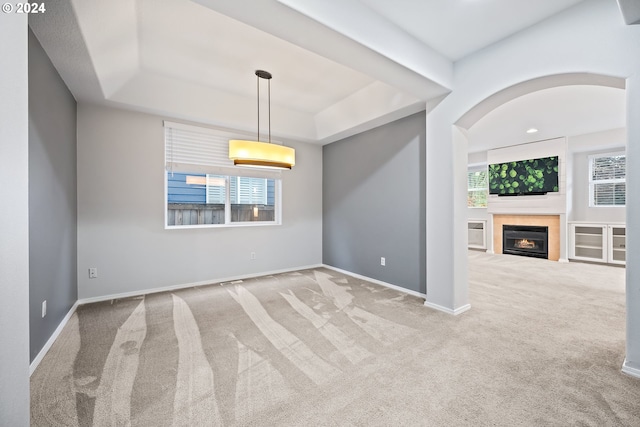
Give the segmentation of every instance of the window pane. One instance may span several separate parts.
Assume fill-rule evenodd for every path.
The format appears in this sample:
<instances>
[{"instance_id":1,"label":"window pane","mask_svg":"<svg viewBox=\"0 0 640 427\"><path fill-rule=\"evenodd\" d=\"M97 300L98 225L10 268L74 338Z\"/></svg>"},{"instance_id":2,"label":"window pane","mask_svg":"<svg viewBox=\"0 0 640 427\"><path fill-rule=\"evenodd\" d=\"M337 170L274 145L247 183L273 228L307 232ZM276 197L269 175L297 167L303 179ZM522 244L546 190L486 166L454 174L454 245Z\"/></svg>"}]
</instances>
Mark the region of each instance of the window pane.
<instances>
[{"instance_id":1,"label":"window pane","mask_svg":"<svg viewBox=\"0 0 640 427\"><path fill-rule=\"evenodd\" d=\"M271 179L242 177L231 177L230 191L231 209L231 222L243 222L266 221L271 222L275 221L275 180Z\"/></svg>"},{"instance_id":2,"label":"window pane","mask_svg":"<svg viewBox=\"0 0 640 427\"><path fill-rule=\"evenodd\" d=\"M225 224L225 204L226 190L225 177L221 176L192 173L175 173L167 172L167 226L182 225Z\"/></svg>"},{"instance_id":3,"label":"window pane","mask_svg":"<svg viewBox=\"0 0 640 427\"><path fill-rule=\"evenodd\" d=\"M626 204L626 184L624 183L617 183L619 184L614 184L614 205L618 205L623 206Z\"/></svg>"},{"instance_id":4,"label":"window pane","mask_svg":"<svg viewBox=\"0 0 640 427\"><path fill-rule=\"evenodd\" d=\"M487 207L487 190L468 190L468 207Z\"/></svg>"},{"instance_id":5,"label":"window pane","mask_svg":"<svg viewBox=\"0 0 640 427\"><path fill-rule=\"evenodd\" d=\"M590 183L592 190L593 199L590 206L624 206L626 201L626 190L625 186L626 172L626 157L623 153L619 155L607 155L599 157L592 157L590 165L591 170Z\"/></svg>"},{"instance_id":6,"label":"window pane","mask_svg":"<svg viewBox=\"0 0 640 427\"><path fill-rule=\"evenodd\" d=\"M624 206L626 201L626 187L625 183L595 183L593 191L594 205L599 206Z\"/></svg>"},{"instance_id":7,"label":"window pane","mask_svg":"<svg viewBox=\"0 0 640 427\"><path fill-rule=\"evenodd\" d=\"M266 204L267 188L267 183L268 179L261 178L239 177L231 177L231 188L230 186L231 203L242 204Z\"/></svg>"},{"instance_id":8,"label":"window pane","mask_svg":"<svg viewBox=\"0 0 640 427\"><path fill-rule=\"evenodd\" d=\"M488 191L487 178L487 169L482 170L468 171L468 207L487 207L487 195Z\"/></svg>"},{"instance_id":9,"label":"window pane","mask_svg":"<svg viewBox=\"0 0 640 427\"><path fill-rule=\"evenodd\" d=\"M610 156L594 158L592 160L592 174L591 179L595 181L598 180L624 179L626 175L626 155L620 155L618 156Z\"/></svg>"},{"instance_id":10,"label":"window pane","mask_svg":"<svg viewBox=\"0 0 640 427\"><path fill-rule=\"evenodd\" d=\"M226 198L226 176L213 175L207 174L206 201L210 204L225 204Z\"/></svg>"},{"instance_id":11,"label":"window pane","mask_svg":"<svg viewBox=\"0 0 640 427\"><path fill-rule=\"evenodd\" d=\"M471 189L481 189L479 188L486 189L487 187L487 170L482 170L480 171L473 171L468 173L468 188Z\"/></svg>"}]
</instances>

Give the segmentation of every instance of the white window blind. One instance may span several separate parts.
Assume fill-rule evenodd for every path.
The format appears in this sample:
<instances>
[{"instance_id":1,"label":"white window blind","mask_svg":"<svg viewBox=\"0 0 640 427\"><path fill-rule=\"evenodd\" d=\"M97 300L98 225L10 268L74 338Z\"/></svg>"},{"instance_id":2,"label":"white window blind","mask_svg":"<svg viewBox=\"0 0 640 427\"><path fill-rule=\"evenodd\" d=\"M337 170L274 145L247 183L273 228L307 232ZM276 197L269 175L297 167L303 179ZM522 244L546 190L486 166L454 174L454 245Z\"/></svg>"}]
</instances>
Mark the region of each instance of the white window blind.
<instances>
[{"instance_id":1,"label":"white window blind","mask_svg":"<svg viewBox=\"0 0 640 427\"><path fill-rule=\"evenodd\" d=\"M165 135L165 160L166 170L170 172L195 172L216 175L238 175L250 177L277 179L281 178L281 171L234 166L233 161L228 158L228 139L246 139L246 136L213 129L164 121Z\"/></svg>"},{"instance_id":2,"label":"white window blind","mask_svg":"<svg viewBox=\"0 0 640 427\"><path fill-rule=\"evenodd\" d=\"M482 208L487 207L488 181L487 180L487 170L485 166L480 168L472 168L468 169L467 179L468 183L468 207L478 207Z\"/></svg>"},{"instance_id":3,"label":"white window blind","mask_svg":"<svg viewBox=\"0 0 640 427\"><path fill-rule=\"evenodd\" d=\"M615 154L595 155L589 157L589 176L590 206L624 206L626 202L626 157L624 153L613 153Z\"/></svg>"}]
</instances>

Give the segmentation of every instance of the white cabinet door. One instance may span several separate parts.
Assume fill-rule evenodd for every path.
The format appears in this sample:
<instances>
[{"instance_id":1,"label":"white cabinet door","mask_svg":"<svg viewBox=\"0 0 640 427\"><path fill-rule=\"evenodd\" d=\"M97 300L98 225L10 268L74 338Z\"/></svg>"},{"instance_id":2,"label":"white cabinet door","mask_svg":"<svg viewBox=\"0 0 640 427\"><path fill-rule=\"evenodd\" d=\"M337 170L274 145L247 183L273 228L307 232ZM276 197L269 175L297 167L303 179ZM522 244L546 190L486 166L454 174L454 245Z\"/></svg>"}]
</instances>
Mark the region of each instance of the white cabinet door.
<instances>
[{"instance_id":1,"label":"white cabinet door","mask_svg":"<svg viewBox=\"0 0 640 427\"><path fill-rule=\"evenodd\" d=\"M608 225L608 263L619 264L625 265L626 260L626 227L622 225Z\"/></svg>"},{"instance_id":2,"label":"white cabinet door","mask_svg":"<svg viewBox=\"0 0 640 427\"><path fill-rule=\"evenodd\" d=\"M598 262L607 262L608 257L607 248L607 226L602 224L571 224L570 228L572 241L570 248L570 257L577 260L593 261Z\"/></svg>"},{"instance_id":3,"label":"white cabinet door","mask_svg":"<svg viewBox=\"0 0 640 427\"><path fill-rule=\"evenodd\" d=\"M468 220L468 247L476 249L486 249L486 220Z\"/></svg>"}]
</instances>

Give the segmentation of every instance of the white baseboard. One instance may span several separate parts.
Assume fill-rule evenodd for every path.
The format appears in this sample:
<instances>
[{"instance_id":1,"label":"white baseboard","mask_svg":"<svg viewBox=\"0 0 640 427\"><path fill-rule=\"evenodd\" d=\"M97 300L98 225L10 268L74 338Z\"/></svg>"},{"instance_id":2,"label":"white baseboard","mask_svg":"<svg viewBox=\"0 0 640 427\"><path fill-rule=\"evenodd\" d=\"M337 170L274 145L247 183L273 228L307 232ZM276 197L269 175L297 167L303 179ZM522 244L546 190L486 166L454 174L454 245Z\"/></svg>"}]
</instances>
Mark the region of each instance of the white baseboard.
<instances>
[{"instance_id":1,"label":"white baseboard","mask_svg":"<svg viewBox=\"0 0 640 427\"><path fill-rule=\"evenodd\" d=\"M558 261L558 262L563 263L569 263L569 260L564 258L560 258Z\"/></svg>"},{"instance_id":2,"label":"white baseboard","mask_svg":"<svg viewBox=\"0 0 640 427\"><path fill-rule=\"evenodd\" d=\"M192 287L229 282L237 280L243 280L258 277L295 271L322 267L322 264L316 264L314 265L302 266L291 268L241 275L229 277L182 284L156 288L146 289L136 291L79 299L78 305L97 302L108 301L115 299L127 298L162 292L178 290Z\"/></svg>"},{"instance_id":3,"label":"white baseboard","mask_svg":"<svg viewBox=\"0 0 640 427\"><path fill-rule=\"evenodd\" d=\"M485 251L487 252L485 253L490 254L494 254L494 251L491 249L489 249Z\"/></svg>"},{"instance_id":4,"label":"white baseboard","mask_svg":"<svg viewBox=\"0 0 640 427\"><path fill-rule=\"evenodd\" d=\"M626 357L622 366L622 372L629 375L640 379L640 369L633 367L629 366L628 361L627 363Z\"/></svg>"},{"instance_id":5,"label":"white baseboard","mask_svg":"<svg viewBox=\"0 0 640 427\"><path fill-rule=\"evenodd\" d=\"M471 305L469 304L464 305L456 309L452 309L433 303L426 301L425 300L424 305L425 306L442 312L456 316L463 313L467 311L471 308Z\"/></svg>"},{"instance_id":6,"label":"white baseboard","mask_svg":"<svg viewBox=\"0 0 640 427\"><path fill-rule=\"evenodd\" d=\"M402 287L385 282L365 276L325 264L324 267L350 276L371 282L377 284L415 296L422 298L427 298L426 294L407 289ZM454 310L429 302L425 300L424 306L453 315L458 315L470 309L472 305L467 304Z\"/></svg>"},{"instance_id":7,"label":"white baseboard","mask_svg":"<svg viewBox=\"0 0 640 427\"><path fill-rule=\"evenodd\" d=\"M29 370L29 375L30 377L43 359L52 346L55 341L74 313L79 305L77 300L62 320L54 332L45 344L38 354L35 359L31 362Z\"/></svg>"},{"instance_id":8,"label":"white baseboard","mask_svg":"<svg viewBox=\"0 0 640 427\"><path fill-rule=\"evenodd\" d=\"M418 297L422 298L426 298L426 294L421 293L382 281L361 275L329 265L323 264L322 266L329 269L360 279L364 280L405 293Z\"/></svg>"}]
</instances>

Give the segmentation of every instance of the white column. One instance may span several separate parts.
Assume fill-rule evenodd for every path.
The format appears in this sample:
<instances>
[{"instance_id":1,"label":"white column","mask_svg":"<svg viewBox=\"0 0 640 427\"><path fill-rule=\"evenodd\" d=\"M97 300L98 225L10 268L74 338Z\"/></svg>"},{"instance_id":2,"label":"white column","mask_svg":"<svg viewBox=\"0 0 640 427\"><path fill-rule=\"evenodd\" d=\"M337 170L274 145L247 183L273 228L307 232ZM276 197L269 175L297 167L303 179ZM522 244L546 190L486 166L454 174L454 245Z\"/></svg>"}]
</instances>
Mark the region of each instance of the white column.
<instances>
[{"instance_id":1,"label":"white column","mask_svg":"<svg viewBox=\"0 0 640 427\"><path fill-rule=\"evenodd\" d=\"M466 178L467 164L467 140L463 132L452 124L446 117L446 112L441 104L427 115L426 203L427 231L426 275L427 279L426 286L427 295L425 305L451 314L459 314L470 308L468 301L467 232Z\"/></svg>"},{"instance_id":2,"label":"white column","mask_svg":"<svg viewBox=\"0 0 640 427\"><path fill-rule=\"evenodd\" d=\"M0 211L0 424L10 426L28 426L30 417L29 390L29 285L28 208L28 23L26 14L0 13L0 66L2 73L0 81L0 198L2 205Z\"/></svg>"},{"instance_id":3,"label":"white column","mask_svg":"<svg viewBox=\"0 0 640 427\"><path fill-rule=\"evenodd\" d=\"M626 233L626 314L627 318L626 339L626 357L623 367L623 371L640 378L640 191L640 72L627 79L626 93L627 99L627 136L626 159L627 164Z\"/></svg>"}]
</instances>

